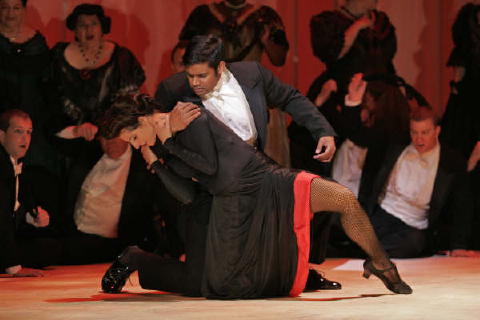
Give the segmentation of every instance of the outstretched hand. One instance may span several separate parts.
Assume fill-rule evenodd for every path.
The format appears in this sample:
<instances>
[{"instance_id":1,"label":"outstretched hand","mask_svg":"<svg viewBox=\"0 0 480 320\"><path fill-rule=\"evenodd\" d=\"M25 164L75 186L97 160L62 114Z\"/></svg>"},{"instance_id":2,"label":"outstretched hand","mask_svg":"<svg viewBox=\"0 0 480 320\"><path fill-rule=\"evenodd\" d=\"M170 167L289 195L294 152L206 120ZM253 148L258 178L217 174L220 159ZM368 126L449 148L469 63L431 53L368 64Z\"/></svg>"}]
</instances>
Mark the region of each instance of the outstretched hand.
<instances>
[{"instance_id":1,"label":"outstretched hand","mask_svg":"<svg viewBox=\"0 0 480 320\"><path fill-rule=\"evenodd\" d=\"M172 134L184 130L190 123L201 115L200 108L196 105L192 103L188 102L178 102L174 108L170 113L170 127Z\"/></svg>"},{"instance_id":2,"label":"outstretched hand","mask_svg":"<svg viewBox=\"0 0 480 320\"><path fill-rule=\"evenodd\" d=\"M334 155L336 149L335 144L334 137L332 136L325 136L320 138L316 148L315 155L312 157L315 159L322 162L330 162Z\"/></svg>"},{"instance_id":3,"label":"outstretched hand","mask_svg":"<svg viewBox=\"0 0 480 320\"><path fill-rule=\"evenodd\" d=\"M361 102L365 93L366 89L367 83L363 78L363 74L361 73L357 73L355 74L354 74L349 84L348 89L347 100L353 102Z\"/></svg>"}]
</instances>

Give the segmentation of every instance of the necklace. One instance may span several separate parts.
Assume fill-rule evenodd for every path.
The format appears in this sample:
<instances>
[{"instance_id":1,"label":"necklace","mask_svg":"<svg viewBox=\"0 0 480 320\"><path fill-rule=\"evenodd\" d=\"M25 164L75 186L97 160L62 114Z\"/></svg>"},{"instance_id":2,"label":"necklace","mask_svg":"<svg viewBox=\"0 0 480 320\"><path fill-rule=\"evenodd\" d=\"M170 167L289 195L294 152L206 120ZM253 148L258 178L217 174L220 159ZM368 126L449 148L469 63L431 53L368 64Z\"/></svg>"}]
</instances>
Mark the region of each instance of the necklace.
<instances>
[{"instance_id":1,"label":"necklace","mask_svg":"<svg viewBox=\"0 0 480 320\"><path fill-rule=\"evenodd\" d=\"M83 58L86 63L92 66L96 65L102 55L103 49L103 42L101 42L99 46L97 51L92 55L89 57L84 46L82 46L79 42L78 45L79 49L81 54Z\"/></svg>"},{"instance_id":2,"label":"necklace","mask_svg":"<svg viewBox=\"0 0 480 320\"><path fill-rule=\"evenodd\" d=\"M232 4L228 1L223 1L224 5L232 9L237 10L244 8L248 4L245 0L243 3L237 5L233 4Z\"/></svg>"}]
</instances>

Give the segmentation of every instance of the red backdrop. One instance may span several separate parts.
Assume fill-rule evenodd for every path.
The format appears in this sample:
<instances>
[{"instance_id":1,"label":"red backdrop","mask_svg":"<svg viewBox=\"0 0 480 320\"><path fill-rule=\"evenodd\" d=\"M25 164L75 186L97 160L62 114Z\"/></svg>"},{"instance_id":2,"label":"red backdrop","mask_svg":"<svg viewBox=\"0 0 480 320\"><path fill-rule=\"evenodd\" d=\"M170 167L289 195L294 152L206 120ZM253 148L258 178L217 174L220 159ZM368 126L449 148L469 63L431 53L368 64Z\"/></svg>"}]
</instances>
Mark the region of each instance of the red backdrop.
<instances>
[{"instance_id":1,"label":"red backdrop","mask_svg":"<svg viewBox=\"0 0 480 320\"><path fill-rule=\"evenodd\" d=\"M46 36L50 47L59 41L70 41L73 35L65 28L64 19L76 4L86 2L102 4L113 20L112 31L108 38L131 49L135 54L146 70L147 78L144 90L152 95L159 81L170 74L169 54L176 41L179 32L190 11L196 6L208 2L205 0L29 0L28 5L27 21ZM464 0L380 0L379 8L387 12L396 28L398 37L398 51L395 62L398 73L423 93L438 110L443 110L448 94L448 85L450 74L445 66L451 46L450 27L459 8L468 1ZM250 2L270 5L281 15L285 23L291 47L286 65L280 68L269 66L280 78L306 92L310 83L323 69L322 63L313 56L310 44L309 22L312 15L335 8L342 0L249 0Z\"/></svg>"}]
</instances>

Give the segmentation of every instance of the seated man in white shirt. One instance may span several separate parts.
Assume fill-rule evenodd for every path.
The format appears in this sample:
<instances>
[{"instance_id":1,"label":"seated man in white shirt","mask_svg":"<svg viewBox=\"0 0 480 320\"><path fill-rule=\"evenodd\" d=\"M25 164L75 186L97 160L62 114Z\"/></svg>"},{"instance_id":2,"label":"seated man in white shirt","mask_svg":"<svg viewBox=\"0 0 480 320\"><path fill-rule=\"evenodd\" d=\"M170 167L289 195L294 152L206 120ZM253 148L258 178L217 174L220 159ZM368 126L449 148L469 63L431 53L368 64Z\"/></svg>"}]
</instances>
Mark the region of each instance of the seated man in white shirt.
<instances>
[{"instance_id":1,"label":"seated man in white shirt","mask_svg":"<svg viewBox=\"0 0 480 320\"><path fill-rule=\"evenodd\" d=\"M394 146L387 152L383 164L376 177L367 206L372 223L381 242L391 257L403 258L416 257L433 253L443 244L450 254L456 256L475 256L476 252L466 250L471 232L472 206L471 191L468 187L466 171L466 160L438 142L440 127L433 111L425 107L420 107L412 113L410 120L411 143L406 146Z\"/></svg>"},{"instance_id":2,"label":"seated man in white shirt","mask_svg":"<svg viewBox=\"0 0 480 320\"><path fill-rule=\"evenodd\" d=\"M99 138L92 141L83 141L83 147L68 172L68 182L66 198L66 215L73 230L65 243L63 262L69 264L78 264L110 261L127 245L143 245L147 238L153 249L155 235L153 227L154 205L155 201L162 201L164 197L158 190L162 190L154 176L147 169L145 163L139 151L131 149L129 144L119 139L107 140L103 138ZM162 209L170 206L163 201ZM167 191L163 191L164 195L168 195Z\"/></svg>"},{"instance_id":3,"label":"seated man in white shirt","mask_svg":"<svg viewBox=\"0 0 480 320\"><path fill-rule=\"evenodd\" d=\"M31 120L28 114L18 109L11 109L0 114L0 273L5 273L15 276L41 276L42 274L37 270L26 268L24 266L39 267L57 263L61 253L61 244L57 239L49 238L34 231L42 229L50 224L50 214L38 204L34 198L31 188L32 181L27 181L22 173L22 165L21 160L26 154L29 148L33 129ZM44 180L39 182L48 185ZM55 191L50 188L51 193Z\"/></svg>"}]
</instances>

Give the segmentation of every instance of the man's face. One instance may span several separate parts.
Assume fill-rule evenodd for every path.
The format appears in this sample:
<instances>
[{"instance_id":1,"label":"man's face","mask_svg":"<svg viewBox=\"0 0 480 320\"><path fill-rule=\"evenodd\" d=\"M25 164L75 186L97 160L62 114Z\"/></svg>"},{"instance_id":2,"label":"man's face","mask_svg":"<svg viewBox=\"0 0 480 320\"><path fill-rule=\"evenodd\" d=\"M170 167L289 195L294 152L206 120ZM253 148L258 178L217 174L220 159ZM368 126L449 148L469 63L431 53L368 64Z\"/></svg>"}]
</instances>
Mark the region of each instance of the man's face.
<instances>
[{"instance_id":1,"label":"man's face","mask_svg":"<svg viewBox=\"0 0 480 320\"><path fill-rule=\"evenodd\" d=\"M436 146L438 142L438 138L440 131L440 127L435 125L432 118L420 121L410 120L410 134L412 142L417 151L421 154L425 153L431 150Z\"/></svg>"},{"instance_id":2,"label":"man's face","mask_svg":"<svg viewBox=\"0 0 480 320\"><path fill-rule=\"evenodd\" d=\"M192 88L196 95L201 96L205 95L211 92L215 87L219 80L224 67L224 62L220 62L220 63L217 69L211 68L207 62L206 62L187 66L185 69L186 73L189 83L190 87Z\"/></svg>"},{"instance_id":3,"label":"man's face","mask_svg":"<svg viewBox=\"0 0 480 320\"><path fill-rule=\"evenodd\" d=\"M8 154L14 158L17 159L23 158L28 150L31 141L32 127L32 123L29 118L25 118L14 116L10 120L10 124L6 132L0 129L0 142L5 149Z\"/></svg>"}]
</instances>

